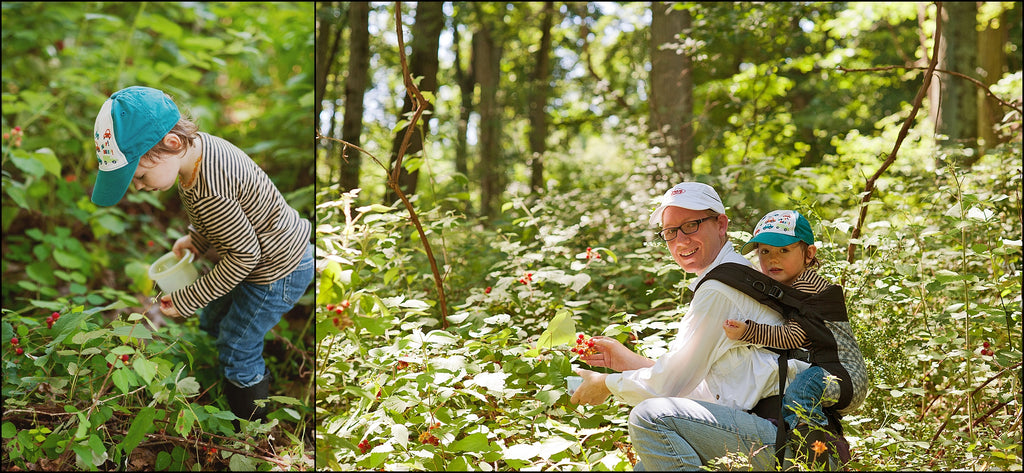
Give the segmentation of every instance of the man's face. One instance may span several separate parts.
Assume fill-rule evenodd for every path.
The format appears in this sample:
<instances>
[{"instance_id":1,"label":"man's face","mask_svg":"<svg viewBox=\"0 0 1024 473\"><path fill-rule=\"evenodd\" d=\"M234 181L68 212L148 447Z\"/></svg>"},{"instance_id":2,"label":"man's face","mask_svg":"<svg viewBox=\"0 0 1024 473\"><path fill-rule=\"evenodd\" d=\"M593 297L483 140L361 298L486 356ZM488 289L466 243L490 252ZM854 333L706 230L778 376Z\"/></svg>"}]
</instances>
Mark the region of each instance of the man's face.
<instances>
[{"instance_id":1,"label":"man's face","mask_svg":"<svg viewBox=\"0 0 1024 473\"><path fill-rule=\"evenodd\" d=\"M728 221L724 214L700 223L697 231L691 234L685 234L681 231L677 232L675 238L666 242L669 249L674 259L686 272L695 274L702 272L711 265L724 245ZM686 223L702 219L708 216L708 211L698 211L676 207L667 207L662 214L662 228L669 228L678 227Z\"/></svg>"}]
</instances>

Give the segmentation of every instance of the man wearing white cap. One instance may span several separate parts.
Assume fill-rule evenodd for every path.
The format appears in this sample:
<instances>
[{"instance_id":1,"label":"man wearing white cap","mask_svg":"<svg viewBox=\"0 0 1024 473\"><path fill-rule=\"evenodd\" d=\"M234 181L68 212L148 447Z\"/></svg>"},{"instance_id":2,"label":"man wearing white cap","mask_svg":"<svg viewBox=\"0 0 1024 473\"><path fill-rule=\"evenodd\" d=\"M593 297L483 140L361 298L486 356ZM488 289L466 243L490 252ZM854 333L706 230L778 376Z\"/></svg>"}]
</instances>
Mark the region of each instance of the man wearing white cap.
<instances>
[{"instance_id":1,"label":"man wearing white cap","mask_svg":"<svg viewBox=\"0 0 1024 473\"><path fill-rule=\"evenodd\" d=\"M639 355L611 337L595 337L595 353L580 358L590 365L609 368L619 373L607 374L578 369L585 382L572 395L572 402L592 405L602 403L611 395L633 406L629 420L629 430L633 446L641 460L634 468L648 470L697 470L711 460L733 453L747 453L755 470L770 470L775 468L774 445L778 429L771 422L748 412L762 399L779 394L777 356L770 351L729 339L721 328L726 320L742 317L762 323L778 325L782 322L780 315L741 292L717 280L708 280L693 294L693 299L667 352L656 360ZM729 221L718 193L709 185L686 181L671 188L650 217L650 225L662 225L658 235L665 241L674 259L686 272L699 275L689 286L693 290L706 273L717 265L728 262L751 265L734 247L726 235ZM788 374L790 379L809 365L791 359Z\"/></svg>"}]
</instances>

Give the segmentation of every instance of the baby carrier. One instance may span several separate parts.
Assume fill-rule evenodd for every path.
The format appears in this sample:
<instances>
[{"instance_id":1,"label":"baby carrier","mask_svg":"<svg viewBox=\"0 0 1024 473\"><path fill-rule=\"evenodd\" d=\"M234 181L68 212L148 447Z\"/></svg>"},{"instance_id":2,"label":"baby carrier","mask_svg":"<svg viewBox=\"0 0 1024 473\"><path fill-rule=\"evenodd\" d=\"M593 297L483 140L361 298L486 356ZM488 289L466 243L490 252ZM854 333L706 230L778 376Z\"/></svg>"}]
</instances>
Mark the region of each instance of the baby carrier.
<instances>
[{"instance_id":1,"label":"baby carrier","mask_svg":"<svg viewBox=\"0 0 1024 473\"><path fill-rule=\"evenodd\" d=\"M782 397L785 391L789 359L798 359L820 367L839 378L840 396L836 403L823 409L828 421L825 438L829 452L837 454L840 462L844 465L850 461L849 445L843 436L840 411L849 405L854 397L854 392L851 374L841 362L838 355L841 344L856 344L851 335L833 333L825 322L848 322L842 287L833 284L820 293L811 294L800 291L779 282L749 266L735 263L722 263L708 272L697 286L710 279L718 280L742 292L778 312L786 319L793 318L794 314L801 314L796 318L808 339L813 341L811 351L799 349L783 350L764 347L778 354L779 394L761 400L750 412L772 421L777 425L776 456L781 466L789 435L788 428L783 419L783 408Z\"/></svg>"}]
</instances>

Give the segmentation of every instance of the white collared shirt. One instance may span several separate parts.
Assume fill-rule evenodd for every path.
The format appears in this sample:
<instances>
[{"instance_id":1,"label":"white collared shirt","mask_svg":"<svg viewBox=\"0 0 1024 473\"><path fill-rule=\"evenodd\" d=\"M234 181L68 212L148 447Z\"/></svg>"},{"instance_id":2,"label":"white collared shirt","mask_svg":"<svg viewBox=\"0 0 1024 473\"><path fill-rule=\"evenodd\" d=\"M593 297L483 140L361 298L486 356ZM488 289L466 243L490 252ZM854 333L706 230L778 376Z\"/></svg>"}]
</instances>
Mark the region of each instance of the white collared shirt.
<instances>
[{"instance_id":1,"label":"white collared shirt","mask_svg":"<svg viewBox=\"0 0 1024 473\"><path fill-rule=\"evenodd\" d=\"M761 399L778 393L777 354L743 342L731 340L725 334L723 323L728 319L749 320L769 324L782 324L782 318L779 314L739 291L715 279L704 283L694 297L667 352L651 367L611 374L606 377L606 385L615 396L633 406L650 397L681 397L712 402L726 406L746 410L751 408ZM751 264L737 252L731 243L726 243L714 261L690 286L692 290L707 271L724 262ZM803 362L790 359L788 375L789 381L809 365Z\"/></svg>"}]
</instances>

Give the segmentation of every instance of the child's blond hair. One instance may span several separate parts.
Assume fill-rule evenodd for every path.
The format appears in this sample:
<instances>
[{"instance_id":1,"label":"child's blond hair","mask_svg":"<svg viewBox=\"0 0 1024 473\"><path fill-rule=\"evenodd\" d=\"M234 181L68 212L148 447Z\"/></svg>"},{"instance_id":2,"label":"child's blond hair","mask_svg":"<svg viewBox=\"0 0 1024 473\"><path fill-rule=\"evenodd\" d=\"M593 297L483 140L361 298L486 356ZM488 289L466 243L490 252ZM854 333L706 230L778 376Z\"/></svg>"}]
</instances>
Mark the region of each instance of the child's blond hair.
<instances>
[{"instance_id":1,"label":"child's blond hair","mask_svg":"<svg viewBox=\"0 0 1024 473\"><path fill-rule=\"evenodd\" d=\"M140 158L139 166L146 168L151 168L158 162L169 156L180 156L193 146L194 142L198 135L198 127L191 118L187 116L183 113L180 119L168 133L177 135L180 139L183 145L178 148L173 148L164 144L163 139L155 145Z\"/></svg>"}]
</instances>

